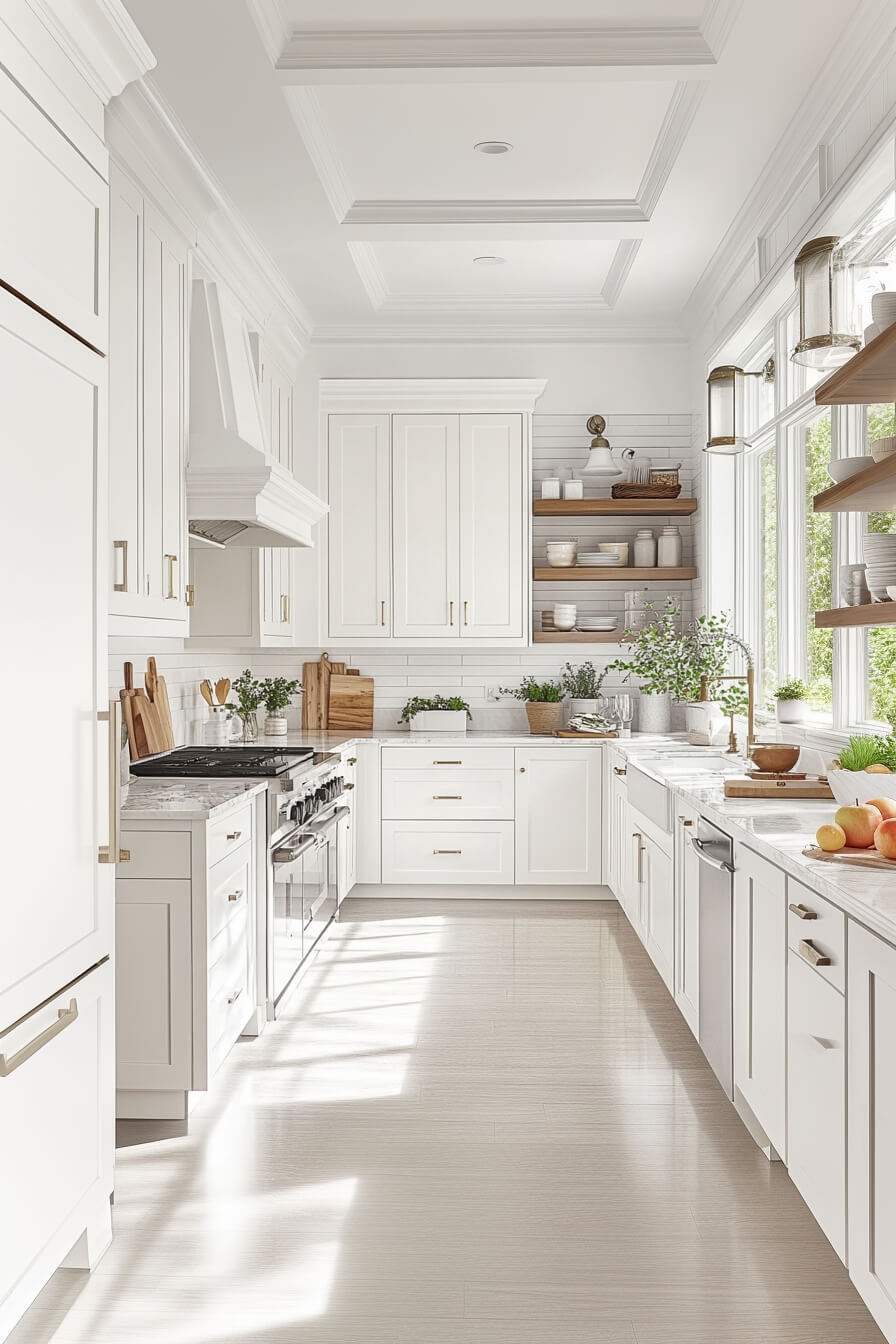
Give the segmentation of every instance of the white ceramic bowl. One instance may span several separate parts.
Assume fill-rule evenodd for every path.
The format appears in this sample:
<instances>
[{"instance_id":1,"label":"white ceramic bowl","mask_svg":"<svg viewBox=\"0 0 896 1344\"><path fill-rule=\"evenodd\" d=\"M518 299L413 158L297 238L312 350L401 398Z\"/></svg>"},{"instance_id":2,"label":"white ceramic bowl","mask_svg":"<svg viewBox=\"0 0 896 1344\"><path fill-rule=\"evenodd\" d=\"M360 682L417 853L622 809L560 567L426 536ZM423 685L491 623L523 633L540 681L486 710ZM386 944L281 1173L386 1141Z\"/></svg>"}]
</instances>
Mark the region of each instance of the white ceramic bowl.
<instances>
[{"instance_id":1,"label":"white ceramic bowl","mask_svg":"<svg viewBox=\"0 0 896 1344\"><path fill-rule=\"evenodd\" d=\"M871 442L870 447L870 452L873 459L876 463L884 460L896 452L896 435L891 435Z\"/></svg>"},{"instance_id":2,"label":"white ceramic bowl","mask_svg":"<svg viewBox=\"0 0 896 1344\"><path fill-rule=\"evenodd\" d=\"M827 777L836 801L841 805L853 805L857 799L860 803L867 802L876 797L896 799L896 774L884 774L848 771L844 769L829 769Z\"/></svg>"},{"instance_id":3,"label":"white ceramic bowl","mask_svg":"<svg viewBox=\"0 0 896 1344\"><path fill-rule=\"evenodd\" d=\"M873 458L869 456L855 456L831 460L828 465L828 474L834 482L839 483L849 478L857 472L865 469L873 464Z\"/></svg>"},{"instance_id":4,"label":"white ceramic bowl","mask_svg":"<svg viewBox=\"0 0 896 1344\"><path fill-rule=\"evenodd\" d=\"M598 548L599 552L618 555L620 564L627 565L629 556L629 542L623 543L599 543Z\"/></svg>"}]
</instances>

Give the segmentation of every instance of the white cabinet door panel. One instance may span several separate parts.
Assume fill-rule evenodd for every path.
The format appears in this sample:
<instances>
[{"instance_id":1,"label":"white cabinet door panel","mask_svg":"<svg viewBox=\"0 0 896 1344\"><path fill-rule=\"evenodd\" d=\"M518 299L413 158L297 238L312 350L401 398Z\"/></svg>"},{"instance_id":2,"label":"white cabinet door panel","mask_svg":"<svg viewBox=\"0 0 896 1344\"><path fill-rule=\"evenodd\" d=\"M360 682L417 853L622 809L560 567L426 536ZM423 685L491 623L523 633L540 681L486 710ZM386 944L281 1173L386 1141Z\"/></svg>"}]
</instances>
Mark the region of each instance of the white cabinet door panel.
<instances>
[{"instance_id":1,"label":"white cabinet door panel","mask_svg":"<svg viewBox=\"0 0 896 1344\"><path fill-rule=\"evenodd\" d=\"M392 417L393 451L393 538L394 600L393 635L407 638L460 637L458 550L459 483L458 478L459 422L457 415L397 415Z\"/></svg>"},{"instance_id":2,"label":"white cabinet door panel","mask_svg":"<svg viewBox=\"0 0 896 1344\"><path fill-rule=\"evenodd\" d=\"M523 539L525 504L522 417L518 415L460 415L460 594L462 606L461 637L521 638L524 630L523 591Z\"/></svg>"},{"instance_id":3,"label":"white cabinet door panel","mask_svg":"<svg viewBox=\"0 0 896 1344\"><path fill-rule=\"evenodd\" d=\"M514 774L512 769L501 770L449 769L441 771L399 770L384 770L382 782L382 811L384 819L439 819L458 818L474 820L514 819Z\"/></svg>"},{"instance_id":4,"label":"white cabinet door panel","mask_svg":"<svg viewBox=\"0 0 896 1344\"><path fill-rule=\"evenodd\" d=\"M786 1010L787 902L785 876L780 870L746 848L738 847L735 861L733 982L734 1008L734 1082L779 1156L784 1154L786 1139Z\"/></svg>"},{"instance_id":5,"label":"white cabinet door panel","mask_svg":"<svg viewBox=\"0 0 896 1344\"><path fill-rule=\"evenodd\" d=\"M109 460L109 510L112 552L110 558L111 613L127 613L143 589L141 554L143 495L142 464L143 377L142 274L144 210L142 196L133 184L113 166L110 177L110 284L111 290L108 367L109 371L109 431L112 448Z\"/></svg>"},{"instance_id":6,"label":"white cabinet door panel","mask_svg":"<svg viewBox=\"0 0 896 1344\"><path fill-rule=\"evenodd\" d=\"M329 490L329 633L331 637L386 637L391 631L391 485L389 416L384 414L332 414L328 421L329 456L328 469Z\"/></svg>"},{"instance_id":7,"label":"white cabinet door panel","mask_svg":"<svg viewBox=\"0 0 896 1344\"><path fill-rule=\"evenodd\" d=\"M682 1014L695 1036L699 1034L699 929L700 907L699 880L699 859L689 839L698 814L684 811L678 815L675 833L676 855L676 934L675 999Z\"/></svg>"},{"instance_id":8,"label":"white cabinet door panel","mask_svg":"<svg viewBox=\"0 0 896 1344\"><path fill-rule=\"evenodd\" d=\"M190 1089L191 1083L191 888L189 880L133 880L129 877L118 880L116 888L116 1084L118 1089Z\"/></svg>"},{"instance_id":9,"label":"white cabinet door panel","mask_svg":"<svg viewBox=\"0 0 896 1344\"><path fill-rule=\"evenodd\" d=\"M516 749L516 883L521 884L599 884L602 880L601 809L601 752L588 747L552 748Z\"/></svg>"},{"instance_id":10,"label":"white cabinet door panel","mask_svg":"<svg viewBox=\"0 0 896 1344\"><path fill-rule=\"evenodd\" d=\"M643 841L642 869L644 880L644 933L646 949L668 988L672 990L674 982L674 867L672 858L652 840L645 837Z\"/></svg>"},{"instance_id":11,"label":"white cabinet door panel","mask_svg":"<svg viewBox=\"0 0 896 1344\"><path fill-rule=\"evenodd\" d=\"M512 884L514 879L513 839L514 825L512 821L471 822L402 820L382 822L382 882L387 883L456 884Z\"/></svg>"}]
</instances>

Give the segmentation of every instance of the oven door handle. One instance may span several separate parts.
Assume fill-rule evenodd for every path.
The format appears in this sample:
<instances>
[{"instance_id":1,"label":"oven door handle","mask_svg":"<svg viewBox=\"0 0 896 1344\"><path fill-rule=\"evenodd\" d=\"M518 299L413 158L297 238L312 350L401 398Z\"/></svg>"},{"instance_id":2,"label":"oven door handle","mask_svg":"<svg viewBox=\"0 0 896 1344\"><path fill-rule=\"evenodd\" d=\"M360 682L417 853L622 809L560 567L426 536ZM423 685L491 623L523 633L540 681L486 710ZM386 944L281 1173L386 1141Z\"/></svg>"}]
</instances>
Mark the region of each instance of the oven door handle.
<instances>
[{"instance_id":1,"label":"oven door handle","mask_svg":"<svg viewBox=\"0 0 896 1344\"><path fill-rule=\"evenodd\" d=\"M350 814L350 808L346 806L339 806L329 815L325 818L315 822L311 822L305 829L313 835L317 835L333 827L341 818Z\"/></svg>"},{"instance_id":2,"label":"oven door handle","mask_svg":"<svg viewBox=\"0 0 896 1344\"><path fill-rule=\"evenodd\" d=\"M315 843L315 837L303 830L288 837L286 842L279 845L273 850L272 861L275 868L291 864L311 849ZM289 843L297 833L302 838L295 844Z\"/></svg>"},{"instance_id":3,"label":"oven door handle","mask_svg":"<svg viewBox=\"0 0 896 1344\"><path fill-rule=\"evenodd\" d=\"M692 835L690 838L692 846L701 860L710 866L720 871L730 874L735 872L734 866L726 861L717 859L713 857L709 854L703 841L697 837Z\"/></svg>"}]
</instances>

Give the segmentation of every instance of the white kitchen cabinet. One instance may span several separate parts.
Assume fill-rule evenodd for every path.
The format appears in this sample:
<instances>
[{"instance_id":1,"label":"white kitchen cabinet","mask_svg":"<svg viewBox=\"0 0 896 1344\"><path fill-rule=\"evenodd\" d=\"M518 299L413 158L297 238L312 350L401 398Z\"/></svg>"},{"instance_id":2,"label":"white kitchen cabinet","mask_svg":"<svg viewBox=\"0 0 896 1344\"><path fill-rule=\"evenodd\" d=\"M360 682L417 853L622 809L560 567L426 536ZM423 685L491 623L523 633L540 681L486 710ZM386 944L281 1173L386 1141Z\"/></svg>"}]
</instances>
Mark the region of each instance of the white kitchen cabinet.
<instances>
[{"instance_id":1,"label":"white kitchen cabinet","mask_svg":"<svg viewBox=\"0 0 896 1344\"><path fill-rule=\"evenodd\" d=\"M260 334L254 332L249 335L258 385L265 439L270 453L279 463L290 471L294 471L293 410L293 396L294 380L278 364Z\"/></svg>"},{"instance_id":2,"label":"white kitchen cabinet","mask_svg":"<svg viewBox=\"0 0 896 1344\"><path fill-rule=\"evenodd\" d=\"M896 1144L896 1053L892 1047L896 1034L896 948L850 920L848 927L847 1017L848 1025L848 1265L851 1278L887 1339L896 1339Z\"/></svg>"},{"instance_id":3,"label":"white kitchen cabinet","mask_svg":"<svg viewBox=\"0 0 896 1344\"><path fill-rule=\"evenodd\" d=\"M514 882L514 826L512 821L421 821L402 820L382 822L382 879L384 883L430 885L435 884L508 885Z\"/></svg>"},{"instance_id":4,"label":"white kitchen cabinet","mask_svg":"<svg viewBox=\"0 0 896 1344\"><path fill-rule=\"evenodd\" d=\"M787 1163L789 1175L840 1258L846 1262L846 1012L844 994L830 984L795 951L788 952L787 1099Z\"/></svg>"},{"instance_id":5,"label":"white kitchen cabinet","mask_svg":"<svg viewBox=\"0 0 896 1344\"><path fill-rule=\"evenodd\" d=\"M460 416L459 463L460 516L459 559L460 635L465 638L521 639L525 626L524 601L526 589L522 559L524 552L524 519L527 512L522 445L522 416L516 415Z\"/></svg>"},{"instance_id":6,"label":"white kitchen cabinet","mask_svg":"<svg viewBox=\"0 0 896 1344\"><path fill-rule=\"evenodd\" d=\"M426 414L392 416L393 580L394 603L393 634L398 638L458 638L460 629L459 572L459 416Z\"/></svg>"},{"instance_id":7,"label":"white kitchen cabinet","mask_svg":"<svg viewBox=\"0 0 896 1344\"><path fill-rule=\"evenodd\" d=\"M592 747L520 748L515 750L516 786L515 822L516 872L516 884L600 884L602 879L601 808L601 751Z\"/></svg>"},{"instance_id":8,"label":"white kitchen cabinet","mask_svg":"<svg viewBox=\"0 0 896 1344\"><path fill-rule=\"evenodd\" d=\"M190 642L196 645L232 648L235 641L253 647L291 647L295 644L294 563L290 548L261 548L233 547L218 551L195 543L191 548L191 579L194 590L194 604L191 615Z\"/></svg>"},{"instance_id":9,"label":"white kitchen cabinet","mask_svg":"<svg viewBox=\"0 0 896 1344\"><path fill-rule=\"evenodd\" d=\"M328 417L328 472L330 512L328 516L328 630L331 638L379 638L391 634L392 609L391 590L391 463L389 415L388 414L334 414Z\"/></svg>"},{"instance_id":10,"label":"white kitchen cabinet","mask_svg":"<svg viewBox=\"0 0 896 1344\"><path fill-rule=\"evenodd\" d=\"M606 752L606 771L605 786L609 797L607 842L605 860L606 881L619 902L623 904L622 871L622 861L625 843L625 808L627 797L625 778L625 759L607 747Z\"/></svg>"},{"instance_id":11,"label":"white kitchen cabinet","mask_svg":"<svg viewBox=\"0 0 896 1344\"><path fill-rule=\"evenodd\" d=\"M184 635L188 627L185 486L185 401L188 244L126 173L113 164L110 185L110 271L109 410L111 443L109 508L111 536L110 577L110 608L113 633Z\"/></svg>"},{"instance_id":12,"label":"white kitchen cabinet","mask_svg":"<svg viewBox=\"0 0 896 1344\"><path fill-rule=\"evenodd\" d=\"M699 921L700 915L699 860L690 839L698 814L684 807L679 807L675 832L675 926L676 930L674 996L682 1015L695 1036L699 1034Z\"/></svg>"},{"instance_id":13,"label":"white kitchen cabinet","mask_svg":"<svg viewBox=\"0 0 896 1344\"><path fill-rule=\"evenodd\" d=\"M744 846L737 846L735 861L733 949L734 1043L734 1091L743 1098L777 1155L783 1157L786 1143L786 1048L787 902L785 873Z\"/></svg>"},{"instance_id":14,"label":"white kitchen cabinet","mask_svg":"<svg viewBox=\"0 0 896 1344\"><path fill-rule=\"evenodd\" d=\"M640 858L641 878L641 920L642 934L647 952L671 992L674 984L675 931L674 908L674 867L672 854L644 834Z\"/></svg>"},{"instance_id":15,"label":"white kitchen cabinet","mask_svg":"<svg viewBox=\"0 0 896 1344\"><path fill-rule=\"evenodd\" d=\"M357 880L357 782L359 761L356 746L351 746L341 752L341 773L344 781L345 793L341 801L348 809L348 815L342 818L338 824L337 843L337 856L338 868L337 887L339 904L350 893Z\"/></svg>"}]
</instances>

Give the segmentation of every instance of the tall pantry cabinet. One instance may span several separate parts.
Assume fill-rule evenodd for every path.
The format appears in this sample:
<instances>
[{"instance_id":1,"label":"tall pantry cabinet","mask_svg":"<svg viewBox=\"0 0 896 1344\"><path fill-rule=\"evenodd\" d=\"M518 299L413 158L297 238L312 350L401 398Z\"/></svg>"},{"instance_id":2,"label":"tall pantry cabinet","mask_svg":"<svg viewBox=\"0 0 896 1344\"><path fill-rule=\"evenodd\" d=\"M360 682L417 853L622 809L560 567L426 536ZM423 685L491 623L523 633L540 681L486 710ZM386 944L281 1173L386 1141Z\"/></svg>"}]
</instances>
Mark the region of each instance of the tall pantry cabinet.
<instances>
[{"instance_id":1,"label":"tall pantry cabinet","mask_svg":"<svg viewBox=\"0 0 896 1344\"><path fill-rule=\"evenodd\" d=\"M532 408L544 384L510 379L496 386L482 379L456 386L452 380L372 380L359 384L325 381L321 384L322 440L325 446L329 504L324 634L329 641L367 639L413 647L521 645L528 644L529 542L529 459ZM345 411L355 397L364 407Z\"/></svg>"}]
</instances>

